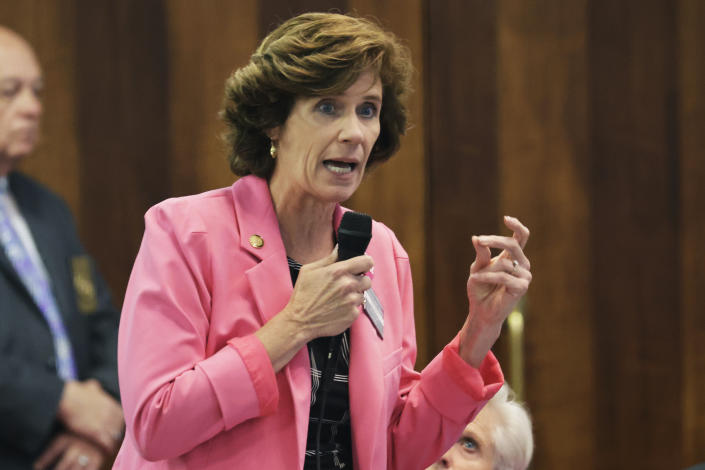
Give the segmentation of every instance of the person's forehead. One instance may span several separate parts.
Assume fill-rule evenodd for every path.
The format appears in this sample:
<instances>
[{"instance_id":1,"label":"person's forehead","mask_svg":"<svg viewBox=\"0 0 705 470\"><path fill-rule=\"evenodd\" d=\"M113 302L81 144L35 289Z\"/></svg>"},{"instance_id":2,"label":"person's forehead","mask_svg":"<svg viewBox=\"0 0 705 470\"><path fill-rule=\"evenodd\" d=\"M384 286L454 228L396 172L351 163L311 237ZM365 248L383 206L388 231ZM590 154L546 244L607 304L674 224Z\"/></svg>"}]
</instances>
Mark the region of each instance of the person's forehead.
<instances>
[{"instance_id":1,"label":"person's forehead","mask_svg":"<svg viewBox=\"0 0 705 470\"><path fill-rule=\"evenodd\" d=\"M359 74L356 80L348 89L344 91L344 94L364 93L371 92L377 92L381 93L382 86L381 79L375 71L371 70L366 70Z\"/></svg>"},{"instance_id":2,"label":"person's forehead","mask_svg":"<svg viewBox=\"0 0 705 470\"><path fill-rule=\"evenodd\" d=\"M497 418L498 418L496 410L491 406L485 406L472 422L468 424L465 431L468 432L473 432L480 435L484 438L490 438L490 435L497 424Z\"/></svg>"},{"instance_id":3,"label":"person's forehead","mask_svg":"<svg viewBox=\"0 0 705 470\"><path fill-rule=\"evenodd\" d=\"M0 33L0 79L18 78L23 79L37 79L41 74L41 69L32 49L28 46L10 38L3 38Z\"/></svg>"}]
</instances>

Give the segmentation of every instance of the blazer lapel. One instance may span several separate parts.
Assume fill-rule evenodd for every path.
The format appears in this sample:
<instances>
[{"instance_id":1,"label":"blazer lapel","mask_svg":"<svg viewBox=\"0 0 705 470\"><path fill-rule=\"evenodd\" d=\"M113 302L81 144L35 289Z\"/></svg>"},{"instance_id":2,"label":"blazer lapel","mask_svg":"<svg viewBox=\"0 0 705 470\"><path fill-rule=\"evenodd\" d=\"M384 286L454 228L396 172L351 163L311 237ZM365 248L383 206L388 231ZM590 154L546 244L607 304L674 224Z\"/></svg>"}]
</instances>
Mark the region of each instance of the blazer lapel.
<instances>
[{"instance_id":1,"label":"blazer lapel","mask_svg":"<svg viewBox=\"0 0 705 470\"><path fill-rule=\"evenodd\" d=\"M277 251L247 271L246 275L249 281L251 290L259 311L263 324L267 322L285 307L289 300L293 289L285 252ZM303 463L303 451L306 446L310 407L311 388L310 365L307 347L303 346L280 373L285 374L294 404L294 410L297 447L302 453L298 457Z\"/></svg>"},{"instance_id":2,"label":"blazer lapel","mask_svg":"<svg viewBox=\"0 0 705 470\"><path fill-rule=\"evenodd\" d=\"M68 312L70 303L69 298L72 280L67 277L69 273L67 265L68 261L65 257L66 251L58 245L60 238L51 223L36 216L39 214L22 212L28 225L38 251L47 273L52 291L60 311L65 320L68 316Z\"/></svg>"},{"instance_id":3,"label":"blazer lapel","mask_svg":"<svg viewBox=\"0 0 705 470\"><path fill-rule=\"evenodd\" d=\"M9 280L11 282L15 284L21 292L23 292L33 303L33 300L29 292L25 287L24 284L18 275L10 261L7 257L4 250L0 246L0 271L3 271Z\"/></svg>"},{"instance_id":4,"label":"blazer lapel","mask_svg":"<svg viewBox=\"0 0 705 470\"><path fill-rule=\"evenodd\" d=\"M14 283L18 288L20 292L22 292L33 302L31 295L20 278L11 262L5 252L4 247L0 246L0 271L4 272L10 282ZM12 194L14 185L13 180L9 177L10 191Z\"/></svg>"},{"instance_id":5,"label":"blazer lapel","mask_svg":"<svg viewBox=\"0 0 705 470\"><path fill-rule=\"evenodd\" d=\"M262 325L267 322L284 308L290 299L293 288L285 250L281 237L276 215L266 181L253 176L246 176L237 181L232 187L232 191L240 238L240 248L260 261L246 272L252 294L258 309ZM297 446L301 453L297 456L299 461L303 462L303 451L305 450L309 419L311 388L310 365L307 348L303 347L280 373L284 374L289 384L294 406Z\"/></svg>"},{"instance_id":6,"label":"blazer lapel","mask_svg":"<svg viewBox=\"0 0 705 470\"><path fill-rule=\"evenodd\" d=\"M240 240L240 249L252 255L259 262L246 273L263 324L267 322L286 305L293 289L287 263L286 253L280 233L276 216L267 185L265 180L254 177L243 177L233 185L232 190Z\"/></svg>"},{"instance_id":7,"label":"blazer lapel","mask_svg":"<svg viewBox=\"0 0 705 470\"><path fill-rule=\"evenodd\" d=\"M72 326L70 321L72 306L71 297L72 281L69 277L65 247L60 245L62 238L54 225L55 214L44 213L43 209L36 201L33 194L23 191L21 187L16 197L18 207L27 224L47 274L51 289L64 322L64 326L69 332L69 337L73 336L70 331Z\"/></svg>"}]
</instances>

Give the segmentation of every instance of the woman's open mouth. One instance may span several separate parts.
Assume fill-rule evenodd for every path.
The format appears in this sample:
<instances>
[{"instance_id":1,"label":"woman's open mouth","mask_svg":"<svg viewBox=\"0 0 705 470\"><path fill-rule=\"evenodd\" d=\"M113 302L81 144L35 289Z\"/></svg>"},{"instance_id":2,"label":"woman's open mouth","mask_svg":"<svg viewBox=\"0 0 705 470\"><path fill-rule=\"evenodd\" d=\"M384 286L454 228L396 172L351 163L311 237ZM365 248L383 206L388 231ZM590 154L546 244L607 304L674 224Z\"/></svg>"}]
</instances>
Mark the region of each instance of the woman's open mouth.
<instances>
[{"instance_id":1,"label":"woman's open mouth","mask_svg":"<svg viewBox=\"0 0 705 470\"><path fill-rule=\"evenodd\" d=\"M339 161L333 160L326 160L322 162L326 168L330 171L337 174L344 174L351 173L355 168L357 164L356 163Z\"/></svg>"}]
</instances>

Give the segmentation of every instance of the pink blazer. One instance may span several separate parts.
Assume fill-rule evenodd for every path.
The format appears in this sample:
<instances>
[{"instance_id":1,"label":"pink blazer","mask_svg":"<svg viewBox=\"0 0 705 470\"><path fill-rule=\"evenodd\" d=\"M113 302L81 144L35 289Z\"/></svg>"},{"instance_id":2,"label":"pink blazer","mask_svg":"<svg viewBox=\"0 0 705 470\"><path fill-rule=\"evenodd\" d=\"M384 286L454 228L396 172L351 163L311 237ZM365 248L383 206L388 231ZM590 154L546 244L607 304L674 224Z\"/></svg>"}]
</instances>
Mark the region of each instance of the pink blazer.
<instances>
[{"instance_id":1,"label":"pink blazer","mask_svg":"<svg viewBox=\"0 0 705 470\"><path fill-rule=\"evenodd\" d=\"M121 319L118 350L120 386L127 427L126 437L114 465L114 469L302 469L306 441L311 389L309 358L305 346L277 375L255 332L286 305L293 290L285 252L266 181L250 175L227 187L198 195L164 201L146 212L144 238L129 281ZM411 275L408 256L390 229L375 221L372 239L367 251L375 261L372 284L385 310L385 338L380 340L367 316L361 314L352 325L349 387L355 470L423 469L449 448L472 418L500 387L503 380L499 364L490 352L479 369L472 368L459 357L457 336L420 374L413 369L416 352ZM265 242L259 249L250 245L248 238L257 233ZM333 224L338 225L344 209L337 207Z\"/></svg>"}]
</instances>

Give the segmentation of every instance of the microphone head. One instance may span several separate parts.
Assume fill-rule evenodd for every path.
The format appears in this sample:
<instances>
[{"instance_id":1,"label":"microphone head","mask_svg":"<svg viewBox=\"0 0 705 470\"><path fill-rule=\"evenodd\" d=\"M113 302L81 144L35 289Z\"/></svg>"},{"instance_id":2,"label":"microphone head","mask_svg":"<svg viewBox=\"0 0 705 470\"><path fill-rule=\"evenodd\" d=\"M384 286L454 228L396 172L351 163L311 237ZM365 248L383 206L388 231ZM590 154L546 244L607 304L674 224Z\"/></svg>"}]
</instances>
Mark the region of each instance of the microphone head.
<instances>
[{"instance_id":1,"label":"microphone head","mask_svg":"<svg viewBox=\"0 0 705 470\"><path fill-rule=\"evenodd\" d=\"M372 220L370 216L362 213L349 211L344 213L338 231L338 254L339 260L343 260L362 255L365 251L371 239Z\"/></svg>"}]
</instances>

